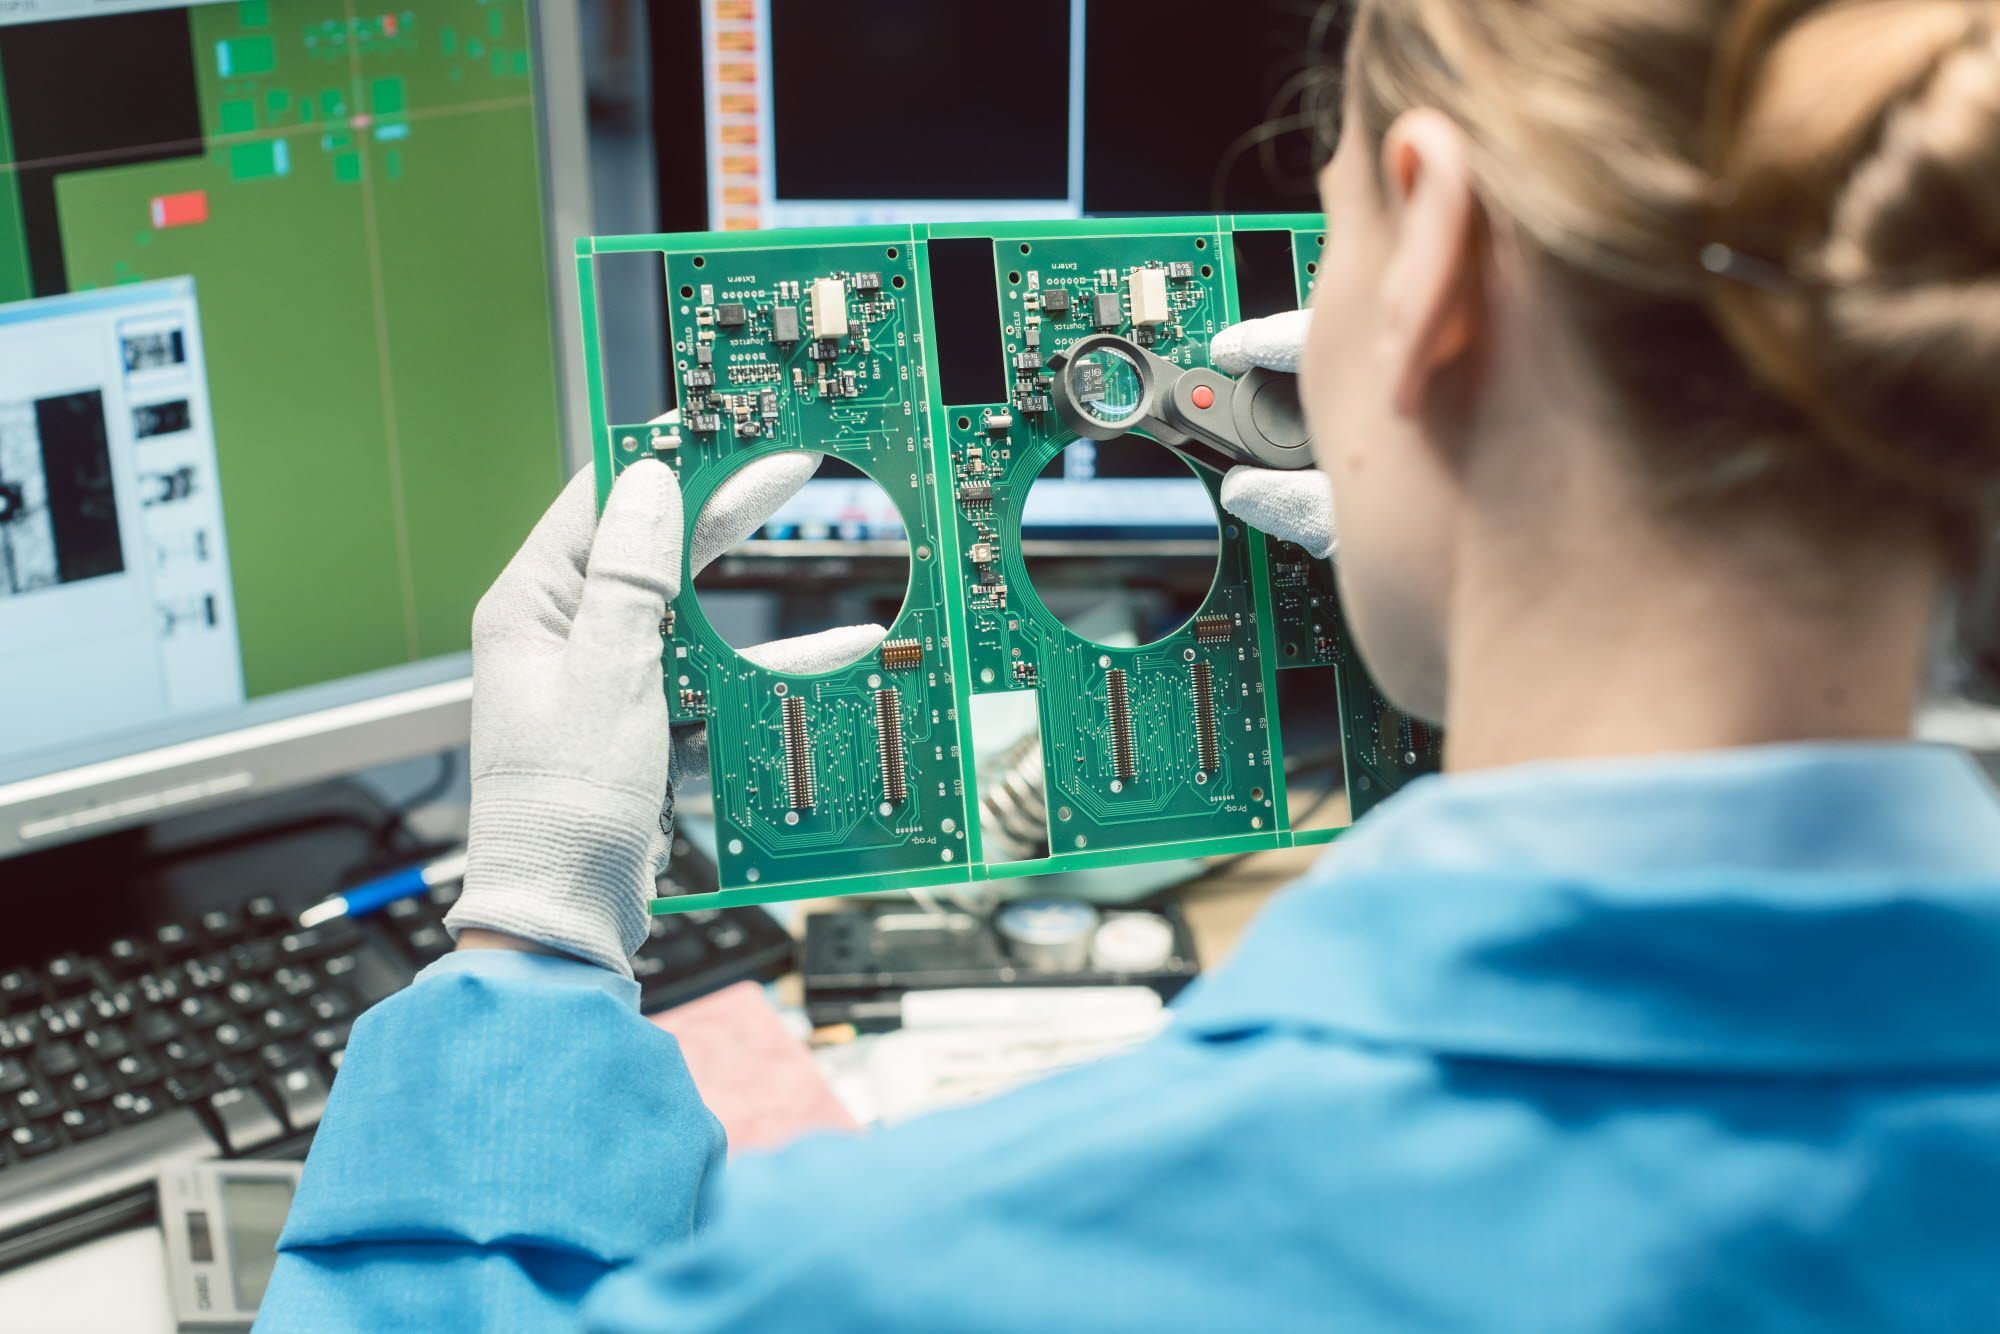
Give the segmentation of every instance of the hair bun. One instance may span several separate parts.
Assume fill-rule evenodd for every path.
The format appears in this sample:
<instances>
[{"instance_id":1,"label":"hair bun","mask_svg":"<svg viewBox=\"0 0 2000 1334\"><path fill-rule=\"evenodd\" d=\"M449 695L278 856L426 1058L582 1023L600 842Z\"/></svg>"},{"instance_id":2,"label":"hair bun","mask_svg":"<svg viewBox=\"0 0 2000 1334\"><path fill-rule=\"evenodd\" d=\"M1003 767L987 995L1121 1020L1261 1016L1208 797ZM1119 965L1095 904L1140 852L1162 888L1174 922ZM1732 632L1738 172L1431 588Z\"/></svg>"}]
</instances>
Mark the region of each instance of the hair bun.
<instances>
[{"instance_id":1,"label":"hair bun","mask_svg":"<svg viewBox=\"0 0 2000 1334\"><path fill-rule=\"evenodd\" d=\"M1717 282L1712 299L1723 330L1762 379L1799 409L1828 441L1869 472L1948 504L1985 508L2000 497L2000 21L2000 5L1980 0L1850 0L1829 4L1752 1L1724 41L1710 144L1717 192L1716 239L1774 265L1789 281L1768 285Z\"/></svg>"}]
</instances>

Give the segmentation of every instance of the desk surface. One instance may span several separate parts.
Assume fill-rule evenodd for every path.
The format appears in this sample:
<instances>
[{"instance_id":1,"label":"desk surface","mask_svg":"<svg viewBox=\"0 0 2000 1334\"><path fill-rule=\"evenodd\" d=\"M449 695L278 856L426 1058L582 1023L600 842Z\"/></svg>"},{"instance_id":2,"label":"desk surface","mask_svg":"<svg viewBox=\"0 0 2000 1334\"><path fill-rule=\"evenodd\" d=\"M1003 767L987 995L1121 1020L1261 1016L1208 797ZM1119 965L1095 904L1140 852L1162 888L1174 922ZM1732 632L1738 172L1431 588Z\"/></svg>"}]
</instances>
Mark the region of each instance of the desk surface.
<instances>
[{"instance_id":1,"label":"desk surface","mask_svg":"<svg viewBox=\"0 0 2000 1334\"><path fill-rule=\"evenodd\" d=\"M173 1334L173 1321L167 1301L164 1256L156 1225L147 1225L105 1237L44 1260L0 1274L0 1326L40 1334ZM1320 849L1295 849L1255 855L1192 883L1182 891L1182 904L1206 967L1214 967L1231 953L1243 930L1270 894L1303 872Z\"/></svg>"}]
</instances>

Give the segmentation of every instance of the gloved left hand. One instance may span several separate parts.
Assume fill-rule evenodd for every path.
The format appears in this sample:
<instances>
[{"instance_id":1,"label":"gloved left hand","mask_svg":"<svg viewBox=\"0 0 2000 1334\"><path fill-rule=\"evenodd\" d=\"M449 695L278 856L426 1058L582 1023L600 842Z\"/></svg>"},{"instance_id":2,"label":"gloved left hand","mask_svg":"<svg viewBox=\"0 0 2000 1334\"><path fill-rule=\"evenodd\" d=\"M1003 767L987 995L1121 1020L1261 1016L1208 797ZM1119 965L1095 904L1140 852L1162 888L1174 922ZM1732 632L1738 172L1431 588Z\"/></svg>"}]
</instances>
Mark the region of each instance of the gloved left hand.
<instances>
[{"instance_id":1,"label":"gloved left hand","mask_svg":"<svg viewBox=\"0 0 2000 1334\"><path fill-rule=\"evenodd\" d=\"M1319 468L1285 471L1238 465L1225 474L1220 497L1223 508L1258 529L1305 548L1313 557L1331 557L1336 544L1332 483ZM1241 375L1255 367L1293 374L1300 372L1312 311L1304 309L1237 323L1217 332L1210 345L1210 359L1215 368L1231 375Z\"/></svg>"},{"instance_id":2,"label":"gloved left hand","mask_svg":"<svg viewBox=\"0 0 2000 1334\"><path fill-rule=\"evenodd\" d=\"M676 727L671 746L662 677L660 624L667 603L680 593L684 519L678 481L665 464L645 459L625 468L598 520L590 468L572 480L477 607L473 627L472 800L465 890L445 921L454 936L475 927L630 974L630 958L646 938L647 904L670 847L673 781L706 772L706 740ZM763 524L812 474L821 459L815 452L776 454L743 469L716 491L688 542L695 571ZM859 625L772 644L745 655L775 670L811 674L854 660L883 638L881 627Z\"/></svg>"}]
</instances>

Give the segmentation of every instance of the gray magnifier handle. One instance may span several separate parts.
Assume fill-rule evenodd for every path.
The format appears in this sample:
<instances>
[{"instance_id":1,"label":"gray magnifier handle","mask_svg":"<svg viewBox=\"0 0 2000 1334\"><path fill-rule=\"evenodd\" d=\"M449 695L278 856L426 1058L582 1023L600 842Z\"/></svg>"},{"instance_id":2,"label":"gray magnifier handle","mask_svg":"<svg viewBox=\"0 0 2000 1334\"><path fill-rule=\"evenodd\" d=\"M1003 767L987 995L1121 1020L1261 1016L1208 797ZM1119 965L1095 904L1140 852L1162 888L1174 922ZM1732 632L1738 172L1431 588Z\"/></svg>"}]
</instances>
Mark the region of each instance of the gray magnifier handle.
<instances>
[{"instance_id":1,"label":"gray magnifier handle","mask_svg":"<svg viewBox=\"0 0 2000 1334\"><path fill-rule=\"evenodd\" d=\"M1082 436L1103 441L1137 429L1170 446L1198 442L1238 461L1275 469L1300 469L1312 466L1310 440L1294 376L1255 368L1238 380L1207 368L1184 368L1119 335L1094 333L1051 359L1053 404L1061 421Z\"/></svg>"}]
</instances>

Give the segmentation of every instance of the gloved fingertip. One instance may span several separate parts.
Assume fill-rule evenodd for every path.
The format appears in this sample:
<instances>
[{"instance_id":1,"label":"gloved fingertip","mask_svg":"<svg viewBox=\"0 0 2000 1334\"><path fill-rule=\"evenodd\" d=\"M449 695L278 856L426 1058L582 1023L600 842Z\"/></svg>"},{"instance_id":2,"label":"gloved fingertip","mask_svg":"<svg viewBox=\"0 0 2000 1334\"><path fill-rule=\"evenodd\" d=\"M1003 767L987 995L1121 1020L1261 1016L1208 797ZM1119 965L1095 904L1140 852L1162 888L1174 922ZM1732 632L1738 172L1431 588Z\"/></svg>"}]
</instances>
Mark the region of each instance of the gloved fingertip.
<instances>
[{"instance_id":1,"label":"gloved fingertip","mask_svg":"<svg viewBox=\"0 0 2000 1334\"><path fill-rule=\"evenodd\" d=\"M673 470L656 458L643 458L629 465L622 471L614 484L600 520L600 529L612 525L641 525L653 529L669 522L678 529L681 515L681 496L678 479Z\"/></svg>"}]
</instances>

